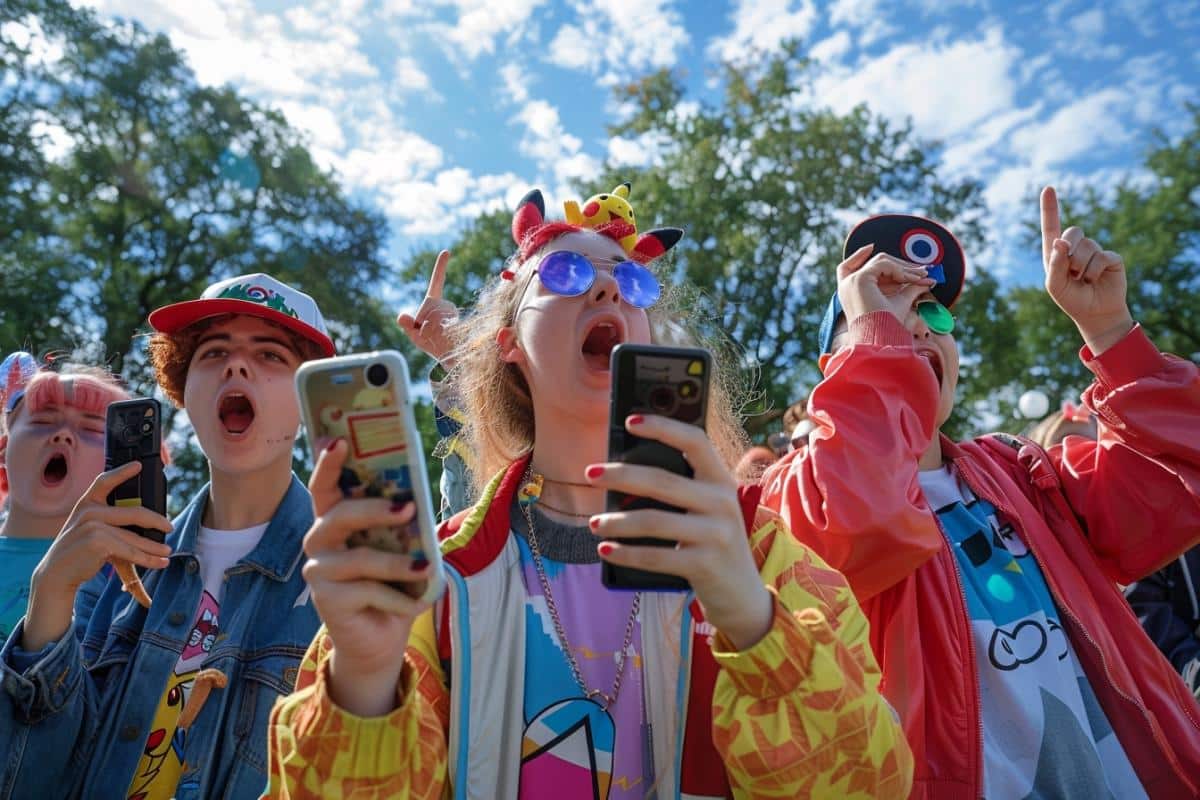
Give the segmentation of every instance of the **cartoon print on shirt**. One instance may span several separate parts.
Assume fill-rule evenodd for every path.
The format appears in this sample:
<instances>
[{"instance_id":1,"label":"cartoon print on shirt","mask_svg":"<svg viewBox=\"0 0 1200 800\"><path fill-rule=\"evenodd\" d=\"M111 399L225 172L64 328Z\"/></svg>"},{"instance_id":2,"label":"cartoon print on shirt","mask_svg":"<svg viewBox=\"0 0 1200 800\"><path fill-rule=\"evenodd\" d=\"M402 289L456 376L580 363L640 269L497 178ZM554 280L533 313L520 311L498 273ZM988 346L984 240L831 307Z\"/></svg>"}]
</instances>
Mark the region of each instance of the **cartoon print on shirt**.
<instances>
[{"instance_id":1,"label":"cartoon print on shirt","mask_svg":"<svg viewBox=\"0 0 1200 800\"><path fill-rule=\"evenodd\" d=\"M181 659L186 661L198 657L206 656L214 644L218 630L218 606L212 595L205 591L202 596L196 619L181 655Z\"/></svg>"},{"instance_id":2,"label":"cartoon print on shirt","mask_svg":"<svg viewBox=\"0 0 1200 800\"><path fill-rule=\"evenodd\" d=\"M192 671L181 675L172 675L155 715L145 747L128 794L128 800L168 800L174 796L176 787L172 781L155 781L162 773L178 775L182 769L184 731L177 730L176 723L186 701L196 671Z\"/></svg>"}]
</instances>

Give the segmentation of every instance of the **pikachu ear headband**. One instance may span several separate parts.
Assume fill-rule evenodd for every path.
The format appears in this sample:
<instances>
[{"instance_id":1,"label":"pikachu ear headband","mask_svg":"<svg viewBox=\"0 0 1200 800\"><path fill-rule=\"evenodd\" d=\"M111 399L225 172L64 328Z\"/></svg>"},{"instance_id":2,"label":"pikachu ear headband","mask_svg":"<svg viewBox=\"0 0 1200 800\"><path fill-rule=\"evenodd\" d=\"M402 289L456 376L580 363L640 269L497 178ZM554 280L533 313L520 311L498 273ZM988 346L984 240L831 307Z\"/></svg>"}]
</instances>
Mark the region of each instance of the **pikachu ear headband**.
<instances>
[{"instance_id":1,"label":"pikachu ear headband","mask_svg":"<svg viewBox=\"0 0 1200 800\"><path fill-rule=\"evenodd\" d=\"M607 236L620 244L632 260L644 265L660 257L677 244L685 233L680 228L658 228L638 235L633 210L628 200L630 183L619 184L612 192L599 194L588 199L581 207L575 200L564 203L565 220L547 220L545 216L545 202L540 190L534 189L527 193L518 204L512 220L511 231L522 262L554 238L570 232L592 230ZM512 272L506 269L502 276L511 280Z\"/></svg>"}]
</instances>

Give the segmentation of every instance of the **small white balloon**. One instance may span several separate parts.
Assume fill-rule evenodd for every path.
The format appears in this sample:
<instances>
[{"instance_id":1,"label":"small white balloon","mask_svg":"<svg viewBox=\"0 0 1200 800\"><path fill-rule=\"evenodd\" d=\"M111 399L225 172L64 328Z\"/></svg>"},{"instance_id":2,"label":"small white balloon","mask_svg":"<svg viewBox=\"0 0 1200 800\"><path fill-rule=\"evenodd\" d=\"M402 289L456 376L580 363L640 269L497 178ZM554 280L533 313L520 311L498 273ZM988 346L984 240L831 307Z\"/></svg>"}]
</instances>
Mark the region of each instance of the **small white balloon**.
<instances>
[{"instance_id":1,"label":"small white balloon","mask_svg":"<svg viewBox=\"0 0 1200 800\"><path fill-rule=\"evenodd\" d=\"M1030 390L1022 394L1018 401L1018 408L1022 416L1028 419L1036 419L1045 416L1049 409L1049 400L1046 394L1038 390Z\"/></svg>"}]
</instances>

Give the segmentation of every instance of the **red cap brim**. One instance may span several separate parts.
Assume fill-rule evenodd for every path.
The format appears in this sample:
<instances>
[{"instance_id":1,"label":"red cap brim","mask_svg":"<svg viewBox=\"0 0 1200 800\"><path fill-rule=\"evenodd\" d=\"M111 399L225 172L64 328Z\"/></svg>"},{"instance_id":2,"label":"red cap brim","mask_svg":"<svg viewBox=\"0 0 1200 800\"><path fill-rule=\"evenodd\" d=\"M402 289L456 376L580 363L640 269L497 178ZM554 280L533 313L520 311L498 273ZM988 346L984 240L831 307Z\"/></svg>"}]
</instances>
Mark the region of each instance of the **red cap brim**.
<instances>
[{"instance_id":1,"label":"red cap brim","mask_svg":"<svg viewBox=\"0 0 1200 800\"><path fill-rule=\"evenodd\" d=\"M149 323L157 331L169 334L175 333L201 320L228 314L255 316L282 326L318 345L326 358L335 355L335 349L331 339L312 326L296 318L260 304L231 298L212 298L187 301L165 306L154 311L149 316Z\"/></svg>"}]
</instances>

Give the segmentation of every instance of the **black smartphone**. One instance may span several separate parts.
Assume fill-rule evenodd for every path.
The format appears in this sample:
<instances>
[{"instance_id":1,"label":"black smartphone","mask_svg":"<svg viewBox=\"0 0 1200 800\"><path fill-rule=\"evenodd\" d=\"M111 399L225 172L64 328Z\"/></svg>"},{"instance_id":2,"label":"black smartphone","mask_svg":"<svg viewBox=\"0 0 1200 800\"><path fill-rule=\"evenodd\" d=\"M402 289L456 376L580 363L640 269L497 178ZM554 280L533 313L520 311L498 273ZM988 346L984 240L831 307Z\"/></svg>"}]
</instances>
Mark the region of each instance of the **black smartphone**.
<instances>
[{"instance_id":1,"label":"black smartphone","mask_svg":"<svg viewBox=\"0 0 1200 800\"><path fill-rule=\"evenodd\" d=\"M625 419L632 414L651 414L669 417L705 428L712 356L703 349L627 344L620 344L611 353L612 397L609 434L609 461L658 467L689 478L694 472L679 450L657 441L636 436L626 430ZM602 563L602 583L609 588L641 590L687 590L691 587L686 578ZM642 496L611 491L606 494L607 511L654 509L682 512L680 508ZM651 537L623 540L631 544L675 547L676 541Z\"/></svg>"},{"instance_id":2,"label":"black smartphone","mask_svg":"<svg viewBox=\"0 0 1200 800\"><path fill-rule=\"evenodd\" d=\"M158 401L151 398L138 398L110 403L106 412L105 449L105 470L109 471L135 460L141 462L142 468L139 474L127 480L114 489L107 499L109 505L120 506L144 507L166 516L166 484L161 443L161 407ZM129 530L141 536L161 543L165 541L165 533L155 529L146 529L139 526L128 526Z\"/></svg>"}]
</instances>

